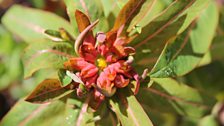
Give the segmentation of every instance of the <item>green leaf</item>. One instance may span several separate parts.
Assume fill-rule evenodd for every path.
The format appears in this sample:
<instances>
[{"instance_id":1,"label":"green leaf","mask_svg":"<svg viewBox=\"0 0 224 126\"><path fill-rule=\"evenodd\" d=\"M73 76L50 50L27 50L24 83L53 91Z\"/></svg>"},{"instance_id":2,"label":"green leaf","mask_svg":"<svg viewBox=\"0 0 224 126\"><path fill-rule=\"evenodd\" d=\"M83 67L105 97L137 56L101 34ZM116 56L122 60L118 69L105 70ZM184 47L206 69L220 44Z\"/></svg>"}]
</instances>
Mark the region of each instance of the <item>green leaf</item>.
<instances>
[{"instance_id":1,"label":"green leaf","mask_svg":"<svg viewBox=\"0 0 224 126\"><path fill-rule=\"evenodd\" d=\"M106 115L104 115L101 119L96 121L95 124L95 125L99 126L103 126L107 125L108 126L117 126L118 124L116 117L114 114L115 113L110 112L112 111L107 110Z\"/></svg>"},{"instance_id":2,"label":"green leaf","mask_svg":"<svg viewBox=\"0 0 224 126\"><path fill-rule=\"evenodd\" d=\"M13 33L17 35L27 42L28 43L38 42L38 41L46 38L46 36L44 36L44 31L47 29L57 30L60 28L65 28L71 35L72 33L72 28L70 24L64 19L56 15L49 12L44 11L35 9L33 9L19 5L15 5L11 7L3 17L2 20L3 23L6 27L8 29Z\"/></svg>"},{"instance_id":3,"label":"green leaf","mask_svg":"<svg viewBox=\"0 0 224 126\"><path fill-rule=\"evenodd\" d=\"M173 79L169 78L152 78L154 81L153 85L149 88L140 88L138 95L137 93L137 98L139 102L143 105L144 109L150 108L151 109L161 112L165 113L166 112L177 113L185 116L186 117L190 117L199 119L201 117L214 105L216 101L214 97L212 97L204 92L199 91Z\"/></svg>"},{"instance_id":4,"label":"green leaf","mask_svg":"<svg viewBox=\"0 0 224 126\"><path fill-rule=\"evenodd\" d=\"M61 83L61 86L64 87L68 85L72 82L72 78L70 77L66 74L66 70L62 69L61 68L58 72L58 76Z\"/></svg>"},{"instance_id":5,"label":"green leaf","mask_svg":"<svg viewBox=\"0 0 224 126\"><path fill-rule=\"evenodd\" d=\"M13 39L10 33L1 26L3 25L0 25L0 90L2 90L6 88L11 84L13 83L21 80L23 72L23 68L21 58L21 54L24 47L24 43L16 43Z\"/></svg>"},{"instance_id":6,"label":"green leaf","mask_svg":"<svg viewBox=\"0 0 224 126\"><path fill-rule=\"evenodd\" d=\"M191 85L201 91L208 92L206 93L210 94L220 100L223 100L224 98L224 91L223 93L224 85L222 84L224 80L223 76L224 66L224 64L221 62L219 62L215 61L217 62L212 62L212 63L206 66L198 68L194 70L185 76L186 78L186 83L192 84Z\"/></svg>"},{"instance_id":7,"label":"green leaf","mask_svg":"<svg viewBox=\"0 0 224 126\"><path fill-rule=\"evenodd\" d=\"M115 4L117 4L119 8L122 8L127 4L128 0L115 0L113 1L117 3Z\"/></svg>"},{"instance_id":8,"label":"green leaf","mask_svg":"<svg viewBox=\"0 0 224 126\"><path fill-rule=\"evenodd\" d=\"M48 29L44 31L44 32L48 38L52 40L53 41L57 41L55 42L59 41L63 41L63 40L59 31L55 30L50 30Z\"/></svg>"},{"instance_id":9,"label":"green leaf","mask_svg":"<svg viewBox=\"0 0 224 126\"><path fill-rule=\"evenodd\" d=\"M29 77L35 72L41 69L50 68L54 68L56 69L63 68L63 64L69 57L73 57L73 56L69 54L74 54L73 48L72 45L69 44L64 42L53 42L47 41L41 42L40 40L40 42L29 45L26 49L23 57L24 65L26 66L25 69L24 76L25 78Z\"/></svg>"},{"instance_id":10,"label":"green leaf","mask_svg":"<svg viewBox=\"0 0 224 126\"><path fill-rule=\"evenodd\" d=\"M117 17L118 14L120 10L120 8L116 2L118 0L114 1L116 0L101 0L102 6L103 4L104 16L107 17L108 17L112 15L115 17Z\"/></svg>"},{"instance_id":11,"label":"green leaf","mask_svg":"<svg viewBox=\"0 0 224 126\"><path fill-rule=\"evenodd\" d=\"M142 107L137 100L134 95L129 92L131 91L127 91L127 89L125 93L123 89L121 93L120 91L119 94L112 99L110 101L111 108L116 114L122 125L123 126L153 126L153 125L146 113L144 111Z\"/></svg>"},{"instance_id":12,"label":"green leaf","mask_svg":"<svg viewBox=\"0 0 224 126\"><path fill-rule=\"evenodd\" d=\"M198 67L206 66L207 65L211 63L212 61L212 56L210 50L208 53L207 51L200 61L197 66Z\"/></svg>"},{"instance_id":13,"label":"green leaf","mask_svg":"<svg viewBox=\"0 0 224 126\"><path fill-rule=\"evenodd\" d=\"M18 101L16 104L2 120L1 119L0 125L3 126L19 126L17 125L26 126L39 126L39 125L43 126L47 126L51 125L55 126L94 126L94 122L89 122L87 121L95 117L94 116L93 113L90 113L85 111L87 106L86 107L85 99L79 99L73 96L76 94L71 94L64 98L50 103L40 104L32 104L23 100ZM80 125L77 125L77 123L80 123Z\"/></svg>"},{"instance_id":14,"label":"green leaf","mask_svg":"<svg viewBox=\"0 0 224 126\"><path fill-rule=\"evenodd\" d=\"M15 82L22 80L23 72L23 67L21 59L21 55L22 51L21 47L17 46L15 46L13 51L11 53L13 54L7 55L3 55L3 57L0 62L1 67L0 74L0 90L2 90L6 88L10 85L14 83Z\"/></svg>"},{"instance_id":15,"label":"green leaf","mask_svg":"<svg viewBox=\"0 0 224 126\"><path fill-rule=\"evenodd\" d=\"M126 30L129 26L130 23L131 25L129 31L136 25L147 12L150 8L152 4L152 1L150 0L144 1L146 0L131 0L127 2L118 15L115 22L113 29L114 30L116 31L117 30L122 26L124 25L125 29L124 29L125 31L123 32L126 32Z\"/></svg>"},{"instance_id":16,"label":"green leaf","mask_svg":"<svg viewBox=\"0 0 224 126\"><path fill-rule=\"evenodd\" d=\"M168 43L160 57L160 58L151 72L151 77L168 77L181 76L189 72L194 69L198 65L205 54L208 50L211 44L216 28L218 21L218 11L215 4L211 3L207 9L203 12L197 21L197 23L193 22L186 31L179 36L177 38L174 42Z\"/></svg>"},{"instance_id":17,"label":"green leaf","mask_svg":"<svg viewBox=\"0 0 224 126\"><path fill-rule=\"evenodd\" d=\"M75 40L64 28L59 28L59 29L58 31L54 30L48 30L48 29L44 31L45 35L51 40L56 42L60 42L64 41L69 43L73 45Z\"/></svg>"},{"instance_id":18,"label":"green leaf","mask_svg":"<svg viewBox=\"0 0 224 126\"><path fill-rule=\"evenodd\" d=\"M17 125L26 126L40 126L38 125L47 126L52 125L57 126L65 125L66 121L63 117L65 108L65 103L62 101L56 101L52 103L47 103L39 105L40 104L33 104L23 101L25 100L19 100L21 101L17 102L13 108L7 114L2 120L0 124L2 126L19 126Z\"/></svg>"},{"instance_id":19,"label":"green leaf","mask_svg":"<svg viewBox=\"0 0 224 126\"><path fill-rule=\"evenodd\" d=\"M136 56L136 62L137 60L136 66L140 67L140 68L144 66L147 67L153 67L158 59L166 43L167 43L174 40L178 34L182 33L189 25L207 6L209 2L209 0L192 0L187 2L183 1L176 1L174 2L167 8L153 19L151 18L156 16L154 15L147 15L145 18L149 20L143 20L142 24L140 21L140 26L145 26L142 30L142 33L130 44L135 47L137 51ZM163 7L163 2L161 2L157 1L154 6L157 7L158 5L161 9L157 10L159 13ZM144 25L151 21L148 25ZM149 51L144 51L147 50Z\"/></svg>"},{"instance_id":20,"label":"green leaf","mask_svg":"<svg viewBox=\"0 0 224 126\"><path fill-rule=\"evenodd\" d=\"M45 80L38 85L34 90L25 100L33 103L40 103L51 102L51 101L59 99L71 93L72 92L74 91L72 90L70 90L69 87L61 87L60 81L56 79L48 79L46 80Z\"/></svg>"},{"instance_id":21,"label":"green leaf","mask_svg":"<svg viewBox=\"0 0 224 126\"><path fill-rule=\"evenodd\" d=\"M218 60L219 61L223 59L224 58L224 54L223 53L219 53L223 50L224 46L224 41L223 43L224 39L224 37L221 33L221 35L217 35L214 39L212 44L211 47L210 52L211 50L212 59L213 61L217 61Z\"/></svg>"},{"instance_id":22,"label":"green leaf","mask_svg":"<svg viewBox=\"0 0 224 126\"><path fill-rule=\"evenodd\" d=\"M194 20L200 16L200 15L208 6L212 1L210 0L195 0L194 4L185 11L181 16L183 15L187 15L186 18L186 19L181 28L180 29L178 34L182 33L192 22Z\"/></svg>"},{"instance_id":23,"label":"green leaf","mask_svg":"<svg viewBox=\"0 0 224 126\"><path fill-rule=\"evenodd\" d=\"M218 122L215 116L213 115L209 115L204 117L200 120L199 125L200 126L219 126Z\"/></svg>"},{"instance_id":24,"label":"green leaf","mask_svg":"<svg viewBox=\"0 0 224 126\"><path fill-rule=\"evenodd\" d=\"M133 19L129 19L131 20L127 30L127 32L129 32L143 20L144 20L144 19L147 15L148 14L152 12L152 8L156 1L157 0L145 0L145 1L144 3L139 11L140 12L136 14Z\"/></svg>"},{"instance_id":25,"label":"green leaf","mask_svg":"<svg viewBox=\"0 0 224 126\"><path fill-rule=\"evenodd\" d=\"M145 15L143 19L139 22L139 25L142 27L144 27L152 21L155 17L159 15L159 13L161 13L166 7L164 4L163 0L158 0L154 1L152 6L150 12Z\"/></svg>"},{"instance_id":26,"label":"green leaf","mask_svg":"<svg viewBox=\"0 0 224 126\"><path fill-rule=\"evenodd\" d=\"M98 0L90 0L92 1L86 0L64 0L67 7L67 12L70 18L70 22L72 23L74 31L75 31L75 35L77 36L79 32L78 31L77 22L76 24L75 15L75 11L78 10L82 11L84 13L89 17L91 21L94 21L100 18L102 18L103 14L103 8L101 2ZM100 25L102 21L103 22L105 22L100 20Z\"/></svg>"},{"instance_id":27,"label":"green leaf","mask_svg":"<svg viewBox=\"0 0 224 126\"><path fill-rule=\"evenodd\" d=\"M12 37L9 32L6 31L2 25L0 25L0 42L1 40L0 47L0 55L9 55L13 49L13 48L15 44L12 39Z\"/></svg>"},{"instance_id":28,"label":"green leaf","mask_svg":"<svg viewBox=\"0 0 224 126\"><path fill-rule=\"evenodd\" d=\"M87 111L89 99L90 98L89 95L86 99L78 100L77 98L73 99L68 99L66 105L67 106L65 112L67 123L64 125L71 126L94 126L94 122L88 122L88 120L90 120L94 118L94 116L92 112L89 112Z\"/></svg>"},{"instance_id":29,"label":"green leaf","mask_svg":"<svg viewBox=\"0 0 224 126\"><path fill-rule=\"evenodd\" d=\"M182 0L180 1L176 1L172 3L169 7L162 12L154 19L148 24L144 27L143 26L142 31L140 35L135 38L131 44L131 46L135 47L136 51L135 60L136 58L136 66L142 66L147 64L147 67L152 67L155 63L156 60L157 62L158 57L162 51L166 43L175 38L178 32L186 18L186 15L181 16L195 1L196 0L191 0L187 2ZM151 50L149 51L144 51L142 50Z\"/></svg>"}]
</instances>

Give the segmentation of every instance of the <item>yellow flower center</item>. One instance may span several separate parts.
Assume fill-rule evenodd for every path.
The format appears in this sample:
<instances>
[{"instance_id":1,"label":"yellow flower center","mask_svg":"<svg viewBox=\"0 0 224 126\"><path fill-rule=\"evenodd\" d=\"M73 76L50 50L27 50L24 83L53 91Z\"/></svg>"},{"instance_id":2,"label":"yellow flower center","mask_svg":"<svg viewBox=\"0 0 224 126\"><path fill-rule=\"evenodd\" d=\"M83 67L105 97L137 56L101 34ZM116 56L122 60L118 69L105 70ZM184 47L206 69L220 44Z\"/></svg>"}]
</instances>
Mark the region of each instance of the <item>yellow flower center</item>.
<instances>
[{"instance_id":1,"label":"yellow flower center","mask_svg":"<svg viewBox=\"0 0 224 126\"><path fill-rule=\"evenodd\" d=\"M107 67L107 64L105 59L103 58L98 58L97 61L97 66L102 70Z\"/></svg>"}]
</instances>

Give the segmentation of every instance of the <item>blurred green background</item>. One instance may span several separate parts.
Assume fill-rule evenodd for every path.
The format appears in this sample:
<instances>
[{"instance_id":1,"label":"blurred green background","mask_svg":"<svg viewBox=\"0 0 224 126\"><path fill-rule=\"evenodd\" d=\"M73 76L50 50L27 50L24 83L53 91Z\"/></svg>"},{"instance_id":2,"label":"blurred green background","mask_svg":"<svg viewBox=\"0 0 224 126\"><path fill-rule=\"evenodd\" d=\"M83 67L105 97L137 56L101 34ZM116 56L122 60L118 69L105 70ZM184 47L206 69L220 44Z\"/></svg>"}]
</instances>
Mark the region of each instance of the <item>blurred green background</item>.
<instances>
[{"instance_id":1,"label":"blurred green background","mask_svg":"<svg viewBox=\"0 0 224 126\"><path fill-rule=\"evenodd\" d=\"M15 35L12 35L1 23L0 26L0 120L15 103L18 99L24 97L33 90L38 83L45 79L45 72L41 72L41 71L37 73L31 78L25 79L24 81L23 76L23 65L21 59L21 57L26 46L26 44ZM53 12L65 18L66 18L65 6L63 2L64 1L56 0L0 0L0 18L3 18L2 17L7 10L9 8L14 4L22 4L22 5L40 9Z\"/></svg>"},{"instance_id":2,"label":"blurred green background","mask_svg":"<svg viewBox=\"0 0 224 126\"><path fill-rule=\"evenodd\" d=\"M0 23L0 120L15 103L19 99L24 97L31 92L34 87L40 82L46 78L46 71L40 71L31 78L23 79L23 65L21 59L22 54L26 44L22 41L15 35L13 35L6 29ZM206 123L206 125L211 126L220 123L220 125L224 125L224 109L223 105L224 97L224 5L224 0L217 0L217 8L219 8L220 14L219 25L216 30L217 32L212 44L210 52L208 52L208 57L206 61L203 65L197 68L183 77L177 78L178 80L198 89L202 90L211 95L216 97L217 101L218 101L211 112L208 113L204 118L202 123ZM66 11L65 6L62 0L0 0L0 18L6 12L8 8L14 4L20 4L53 12L67 19ZM165 126L173 126L173 124L177 124L178 122L182 122L180 116L169 113L153 113L153 120L156 120ZM192 121L193 120L185 120L183 125L190 126ZM164 6L168 6L172 0L163 0ZM217 117L213 116L215 112Z\"/></svg>"}]
</instances>

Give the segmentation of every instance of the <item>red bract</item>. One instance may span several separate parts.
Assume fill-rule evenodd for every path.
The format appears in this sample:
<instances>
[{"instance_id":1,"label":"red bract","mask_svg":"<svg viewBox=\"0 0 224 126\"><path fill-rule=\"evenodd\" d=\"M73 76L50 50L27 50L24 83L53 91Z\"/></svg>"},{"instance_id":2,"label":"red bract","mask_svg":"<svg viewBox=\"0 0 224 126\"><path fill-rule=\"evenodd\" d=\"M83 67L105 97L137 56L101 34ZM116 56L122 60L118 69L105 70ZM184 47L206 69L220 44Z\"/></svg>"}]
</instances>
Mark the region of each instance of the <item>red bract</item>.
<instances>
[{"instance_id":1,"label":"red bract","mask_svg":"<svg viewBox=\"0 0 224 126\"><path fill-rule=\"evenodd\" d=\"M80 57L76 58L71 58L66 62L64 64L66 70L75 71L75 74L82 80L83 84L88 91L94 88L94 96L95 100L99 102L103 101L106 97L110 97L116 92L117 88L123 88L127 86L131 81L136 81L137 83L135 94L137 93L139 85L139 76L134 70L131 65L132 61L128 58L135 53L135 49L131 47L126 47L129 41L126 37L121 36L122 27L117 31L111 31L105 34L105 33L100 32L94 37L92 34L91 28L92 28L96 25L98 21L97 21L82 30L76 41L75 46L75 50L78 56ZM77 93L78 97L81 93L81 89L77 89Z\"/></svg>"}]
</instances>

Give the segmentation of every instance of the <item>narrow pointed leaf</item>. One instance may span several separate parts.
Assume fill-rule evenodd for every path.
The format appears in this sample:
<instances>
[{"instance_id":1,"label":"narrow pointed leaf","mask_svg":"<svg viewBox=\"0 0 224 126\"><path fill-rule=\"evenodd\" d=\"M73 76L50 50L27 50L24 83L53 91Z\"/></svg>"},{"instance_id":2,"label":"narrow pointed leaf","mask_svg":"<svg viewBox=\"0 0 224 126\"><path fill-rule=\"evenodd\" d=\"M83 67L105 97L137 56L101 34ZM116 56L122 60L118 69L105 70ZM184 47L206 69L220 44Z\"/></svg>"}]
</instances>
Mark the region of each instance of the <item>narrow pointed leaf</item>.
<instances>
[{"instance_id":1,"label":"narrow pointed leaf","mask_svg":"<svg viewBox=\"0 0 224 126\"><path fill-rule=\"evenodd\" d=\"M87 27L91 24L89 19L87 15L86 15L82 12L78 10L75 11L75 16L79 31L80 32L81 32Z\"/></svg>"},{"instance_id":2,"label":"narrow pointed leaf","mask_svg":"<svg viewBox=\"0 0 224 126\"><path fill-rule=\"evenodd\" d=\"M27 42L28 43L37 42L46 38L45 34L44 36L44 31L47 29L57 30L62 27L66 29L71 35L72 33L72 28L70 24L64 19L52 13L36 9L33 9L19 5L15 5L11 7L3 17L2 20L3 23L6 27L8 29L13 33L17 35Z\"/></svg>"},{"instance_id":3,"label":"narrow pointed leaf","mask_svg":"<svg viewBox=\"0 0 224 126\"><path fill-rule=\"evenodd\" d=\"M15 105L7 114L1 121L0 124L2 126L40 126L38 125L47 126L52 125L56 126L60 126L65 124L66 122L63 117L65 108L65 105L63 101L56 101L52 103L39 104L35 104L29 103L23 100L23 99L19 101L18 101Z\"/></svg>"},{"instance_id":4,"label":"narrow pointed leaf","mask_svg":"<svg viewBox=\"0 0 224 126\"><path fill-rule=\"evenodd\" d=\"M25 49L25 52L23 58L24 65L26 66L25 69L24 76L25 78L29 77L35 72L41 69L50 68L63 68L63 64L69 57L73 57L73 55L70 55L74 53L72 45L62 42L55 42L43 41L45 42L34 43L29 46Z\"/></svg>"},{"instance_id":5,"label":"narrow pointed leaf","mask_svg":"<svg viewBox=\"0 0 224 126\"><path fill-rule=\"evenodd\" d=\"M56 126L76 126L77 119L79 116L79 114L83 105L84 100L73 97L75 94L71 94L71 95L65 97L65 98L55 101L51 103L39 104L34 104L20 100L1 121L0 124L2 126L35 126L47 126L51 125ZM83 115L82 121L83 121L81 125L84 126L88 125L89 126L94 126L94 123L86 123L89 119L93 118L93 113L82 113ZM69 98L68 97L72 97L72 98L73 99ZM14 121L11 120L13 119Z\"/></svg>"},{"instance_id":6,"label":"narrow pointed leaf","mask_svg":"<svg viewBox=\"0 0 224 126\"><path fill-rule=\"evenodd\" d=\"M165 45L170 39L174 39L176 36L179 30L186 18L186 15L179 17L182 14L195 2L195 0L191 0L187 2L185 1L176 1L174 2L157 17L149 23L149 24L142 28L141 34L130 44L135 47L137 51L136 56L137 64L139 65L146 64L150 67L153 67L149 64L152 62L156 63L155 62L162 51ZM145 52L144 51L144 50L150 50Z\"/></svg>"},{"instance_id":7,"label":"narrow pointed leaf","mask_svg":"<svg viewBox=\"0 0 224 126\"><path fill-rule=\"evenodd\" d=\"M88 120L90 120L94 118L93 112L89 112L87 111L88 109L89 96L87 96L87 98L80 99L76 98L68 99L66 103L66 108L65 112L67 123L64 125L69 126L81 126L85 125L90 126L94 126L94 122L88 122Z\"/></svg>"},{"instance_id":8,"label":"narrow pointed leaf","mask_svg":"<svg viewBox=\"0 0 224 126\"><path fill-rule=\"evenodd\" d=\"M103 4L104 16L107 17L113 15L115 17L117 17L118 13L119 13L120 9L116 1L114 0L101 0L102 6Z\"/></svg>"},{"instance_id":9,"label":"narrow pointed leaf","mask_svg":"<svg viewBox=\"0 0 224 126\"><path fill-rule=\"evenodd\" d=\"M131 20L127 30L127 32L130 32L133 28L133 27L137 25L145 18L147 14L152 13L152 9L156 1L157 0L146 0L139 11L140 12L136 14L132 20Z\"/></svg>"},{"instance_id":10,"label":"narrow pointed leaf","mask_svg":"<svg viewBox=\"0 0 224 126\"><path fill-rule=\"evenodd\" d=\"M165 9L166 9L166 5L164 4L163 0L155 0L152 5L151 9L144 17L139 23L140 26L143 27L144 27L148 24L157 16Z\"/></svg>"},{"instance_id":11,"label":"narrow pointed leaf","mask_svg":"<svg viewBox=\"0 0 224 126\"><path fill-rule=\"evenodd\" d=\"M150 9L151 1L152 0L131 0L127 2L118 15L115 22L114 26L112 30L116 30L115 31L119 29L120 27L124 25L125 29L124 29L125 31L123 32L126 32L126 30L128 27L128 26L134 17L136 18L135 22L132 22L132 27L137 24L136 22L138 18L142 18L140 17L145 14L147 11L145 13L139 13L142 7L145 2L147 3L146 6L142 9L144 10L143 12L146 10L145 8ZM138 14L140 15L137 15Z\"/></svg>"},{"instance_id":12,"label":"narrow pointed leaf","mask_svg":"<svg viewBox=\"0 0 224 126\"><path fill-rule=\"evenodd\" d=\"M117 126L118 124L117 120L114 114L108 110L109 112L108 111L104 117L101 118L103 119L99 119L101 120L95 122L95 125L100 126L106 126L104 125L111 126Z\"/></svg>"},{"instance_id":13,"label":"narrow pointed leaf","mask_svg":"<svg viewBox=\"0 0 224 126\"><path fill-rule=\"evenodd\" d=\"M156 62L159 57L160 54L165 46L165 44L175 39L177 35L184 31L189 25L207 6L209 2L209 0L192 0L188 1L175 1L158 16L149 23L149 24L142 28L141 34L130 44L135 47L137 51L136 56L136 60L138 60L137 65L139 66L145 64L147 64L148 67L152 67ZM184 20L182 23L179 21ZM181 23L178 26L177 23Z\"/></svg>"},{"instance_id":14,"label":"narrow pointed leaf","mask_svg":"<svg viewBox=\"0 0 224 126\"><path fill-rule=\"evenodd\" d=\"M130 91L127 91L126 94L122 90L122 94L120 91L117 97L116 95L110 102L111 108L116 114L122 125L123 126L153 126L153 125L146 113L144 111L142 107L135 97L134 95L130 95Z\"/></svg>"},{"instance_id":15,"label":"narrow pointed leaf","mask_svg":"<svg viewBox=\"0 0 224 126\"><path fill-rule=\"evenodd\" d=\"M183 115L187 117L191 117L199 119L201 117L209 110L211 109L211 108L216 102L215 98L211 96L205 92L199 91L198 90L188 86L187 85L170 78L152 78L154 82L152 86L149 88L140 88L139 92L137 96L138 101L142 104L145 109L147 110L147 108L153 109L159 112L168 112L177 113Z\"/></svg>"},{"instance_id":16,"label":"narrow pointed leaf","mask_svg":"<svg viewBox=\"0 0 224 126\"><path fill-rule=\"evenodd\" d=\"M93 113L91 113L83 112L83 108L86 108L87 107L85 103L84 104L85 100L81 100L76 98L75 99L71 99L71 98L67 100L66 105L65 114L65 118L64 118L66 121L65 126L74 126L86 125L90 126L94 124L95 123L89 123L88 125L87 120L93 118ZM80 124L77 125L77 123L82 123ZM82 119L80 117L81 115Z\"/></svg>"},{"instance_id":17,"label":"narrow pointed leaf","mask_svg":"<svg viewBox=\"0 0 224 126\"><path fill-rule=\"evenodd\" d=\"M50 39L53 41L57 41L55 42L59 41L63 41L63 40L59 31L55 30L48 30L48 29L44 31L45 35Z\"/></svg>"},{"instance_id":18,"label":"narrow pointed leaf","mask_svg":"<svg viewBox=\"0 0 224 126\"><path fill-rule=\"evenodd\" d=\"M34 90L26 99L26 101L28 101L34 103L43 103L48 102L62 98L62 97L67 95L71 93L72 92L74 91L72 90L71 90L67 87L61 87L60 81L56 79L49 79L45 80L38 85Z\"/></svg>"},{"instance_id":19,"label":"narrow pointed leaf","mask_svg":"<svg viewBox=\"0 0 224 126\"><path fill-rule=\"evenodd\" d=\"M127 4L128 0L114 0L114 1L119 7L119 8L123 9L122 8Z\"/></svg>"},{"instance_id":20,"label":"narrow pointed leaf","mask_svg":"<svg viewBox=\"0 0 224 126\"><path fill-rule=\"evenodd\" d=\"M61 69L59 70L58 71L58 77L60 81L61 86L64 87L68 85L72 82L72 78L67 75L66 74L66 70L62 69Z\"/></svg>"},{"instance_id":21,"label":"narrow pointed leaf","mask_svg":"<svg viewBox=\"0 0 224 126\"><path fill-rule=\"evenodd\" d=\"M211 3L209 7L203 12L201 14L199 18L196 23L196 25L194 21L192 24L184 33L177 37L177 39L173 42L167 45L162 54L159 60L154 68L151 72L151 77L169 77L180 76L185 74L189 72L195 68L200 62L200 61L208 50L211 44L216 28L218 21L218 11L214 3Z\"/></svg>"}]
</instances>

